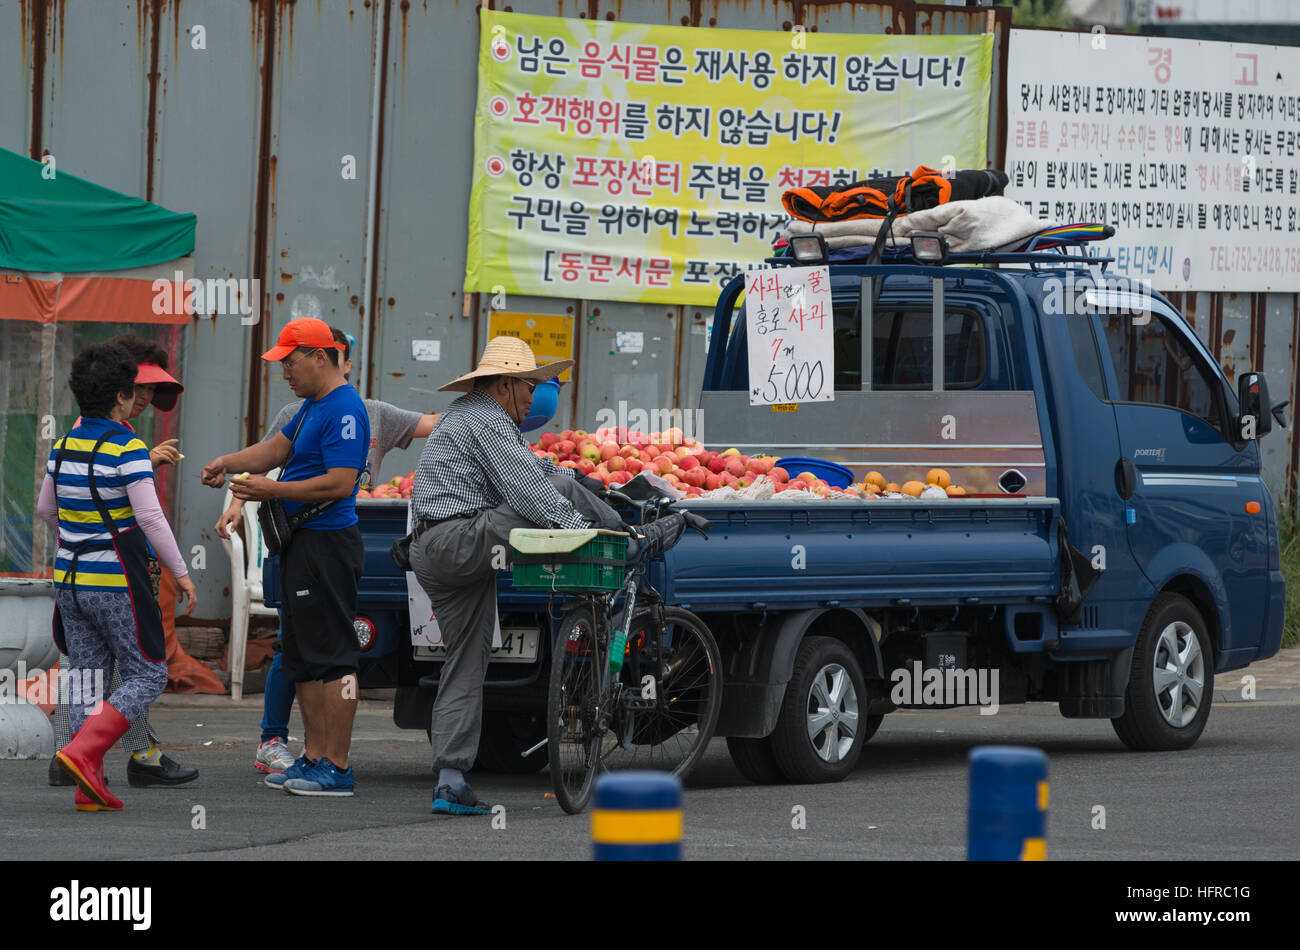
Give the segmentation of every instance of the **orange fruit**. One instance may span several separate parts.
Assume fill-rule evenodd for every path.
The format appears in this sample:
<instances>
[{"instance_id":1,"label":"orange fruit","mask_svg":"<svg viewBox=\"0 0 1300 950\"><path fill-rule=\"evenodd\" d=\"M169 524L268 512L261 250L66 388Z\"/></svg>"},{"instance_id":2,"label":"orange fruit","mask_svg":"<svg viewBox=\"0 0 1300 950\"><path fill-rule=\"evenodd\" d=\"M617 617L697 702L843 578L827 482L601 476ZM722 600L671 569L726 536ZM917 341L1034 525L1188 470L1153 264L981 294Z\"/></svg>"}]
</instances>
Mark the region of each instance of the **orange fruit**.
<instances>
[{"instance_id":1,"label":"orange fruit","mask_svg":"<svg viewBox=\"0 0 1300 950\"><path fill-rule=\"evenodd\" d=\"M940 487L946 488L952 483L949 474L943 469L936 468L930 470L926 476L926 483L936 485Z\"/></svg>"},{"instance_id":2,"label":"orange fruit","mask_svg":"<svg viewBox=\"0 0 1300 950\"><path fill-rule=\"evenodd\" d=\"M884 485L884 490L888 492L894 492L896 493L900 491L900 488L898 484L893 482L890 482Z\"/></svg>"},{"instance_id":3,"label":"orange fruit","mask_svg":"<svg viewBox=\"0 0 1300 950\"><path fill-rule=\"evenodd\" d=\"M923 483L916 481L908 481L902 485L901 492L915 497L920 496L925 487Z\"/></svg>"},{"instance_id":4,"label":"orange fruit","mask_svg":"<svg viewBox=\"0 0 1300 950\"><path fill-rule=\"evenodd\" d=\"M866 474L864 484L869 483L883 488L887 483L885 478L879 471L872 471Z\"/></svg>"},{"instance_id":5,"label":"orange fruit","mask_svg":"<svg viewBox=\"0 0 1300 950\"><path fill-rule=\"evenodd\" d=\"M965 489L960 486L949 486L944 489L950 497L963 496L966 494Z\"/></svg>"}]
</instances>

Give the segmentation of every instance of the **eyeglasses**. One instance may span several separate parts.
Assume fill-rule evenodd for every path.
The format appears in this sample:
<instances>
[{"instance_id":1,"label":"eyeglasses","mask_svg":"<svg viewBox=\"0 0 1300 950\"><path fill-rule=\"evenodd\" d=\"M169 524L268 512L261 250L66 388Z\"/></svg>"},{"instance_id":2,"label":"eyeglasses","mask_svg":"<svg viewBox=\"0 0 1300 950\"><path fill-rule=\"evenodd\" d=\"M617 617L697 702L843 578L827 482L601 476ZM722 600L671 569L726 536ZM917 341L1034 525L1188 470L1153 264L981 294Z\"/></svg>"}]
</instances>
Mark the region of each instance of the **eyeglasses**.
<instances>
[{"instance_id":1,"label":"eyeglasses","mask_svg":"<svg viewBox=\"0 0 1300 950\"><path fill-rule=\"evenodd\" d=\"M530 394L533 394L535 391L537 383L536 382L523 379L518 379L518 381L523 383L527 387Z\"/></svg>"},{"instance_id":2,"label":"eyeglasses","mask_svg":"<svg viewBox=\"0 0 1300 950\"><path fill-rule=\"evenodd\" d=\"M291 371L293 367L316 352L318 349L312 349L303 354L297 360L286 359L280 361L282 368L286 371Z\"/></svg>"}]
</instances>

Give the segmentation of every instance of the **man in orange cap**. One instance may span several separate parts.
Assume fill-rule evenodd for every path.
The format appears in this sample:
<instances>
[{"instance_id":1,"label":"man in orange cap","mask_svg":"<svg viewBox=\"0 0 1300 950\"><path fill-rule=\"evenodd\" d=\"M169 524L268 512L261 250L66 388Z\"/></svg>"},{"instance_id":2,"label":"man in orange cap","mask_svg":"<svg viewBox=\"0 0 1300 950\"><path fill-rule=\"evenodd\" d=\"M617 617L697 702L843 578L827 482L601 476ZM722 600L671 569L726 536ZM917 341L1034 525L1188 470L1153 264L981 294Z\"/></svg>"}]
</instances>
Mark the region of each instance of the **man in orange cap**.
<instances>
[{"instance_id":1,"label":"man in orange cap","mask_svg":"<svg viewBox=\"0 0 1300 950\"><path fill-rule=\"evenodd\" d=\"M295 416L276 436L207 463L202 472L203 483L222 488L228 473L244 473L233 476L230 491L241 500L282 505L293 533L281 552L282 640L284 669L295 681L305 732L304 752L291 767L275 776L286 791L298 795L340 797L353 795L353 773L348 760L357 696L358 644L352 627L364 554L355 508L355 496L370 444L369 418L359 393L345 381L340 345L325 322L309 318L292 320L280 334L277 345L261 356L269 362L280 361L289 387L305 402ZM277 466L283 469L279 482L261 475Z\"/></svg>"}]
</instances>

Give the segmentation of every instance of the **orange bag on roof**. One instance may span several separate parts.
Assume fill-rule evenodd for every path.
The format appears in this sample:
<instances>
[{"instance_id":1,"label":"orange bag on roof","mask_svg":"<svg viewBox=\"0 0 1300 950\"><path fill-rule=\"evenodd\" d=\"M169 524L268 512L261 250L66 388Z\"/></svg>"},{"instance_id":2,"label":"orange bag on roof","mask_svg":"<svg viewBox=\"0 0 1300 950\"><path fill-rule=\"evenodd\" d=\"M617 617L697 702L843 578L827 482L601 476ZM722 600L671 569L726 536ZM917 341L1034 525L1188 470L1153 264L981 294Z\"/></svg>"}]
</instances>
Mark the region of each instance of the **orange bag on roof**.
<instances>
[{"instance_id":1,"label":"orange bag on roof","mask_svg":"<svg viewBox=\"0 0 1300 950\"><path fill-rule=\"evenodd\" d=\"M891 202L899 215L959 200L969 200L1003 194L1009 176L999 170L962 170L947 174L921 164L911 175L896 177L880 177L852 183L846 186L819 186L790 189L782 195L782 204L791 216L811 222L840 221L864 218L884 218L889 214Z\"/></svg>"}]
</instances>

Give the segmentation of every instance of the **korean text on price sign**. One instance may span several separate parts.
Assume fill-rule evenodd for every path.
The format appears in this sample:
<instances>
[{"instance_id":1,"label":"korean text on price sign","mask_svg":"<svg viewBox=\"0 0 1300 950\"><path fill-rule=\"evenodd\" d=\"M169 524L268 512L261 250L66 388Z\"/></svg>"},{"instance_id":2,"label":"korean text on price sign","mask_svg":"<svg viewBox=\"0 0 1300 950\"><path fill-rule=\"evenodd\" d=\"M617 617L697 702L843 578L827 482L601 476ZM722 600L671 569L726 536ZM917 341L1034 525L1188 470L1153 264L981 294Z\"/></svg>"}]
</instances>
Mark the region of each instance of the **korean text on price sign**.
<instances>
[{"instance_id":1,"label":"korean text on price sign","mask_svg":"<svg viewBox=\"0 0 1300 950\"><path fill-rule=\"evenodd\" d=\"M828 267L824 266L756 269L748 274L746 286L746 302L750 404L757 405L825 401L834 400L833 315Z\"/></svg>"}]
</instances>

